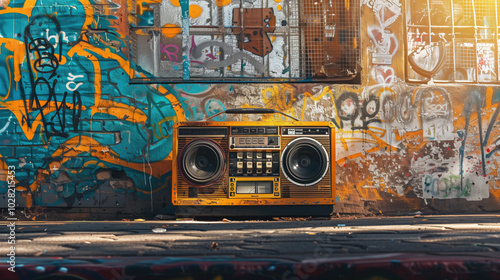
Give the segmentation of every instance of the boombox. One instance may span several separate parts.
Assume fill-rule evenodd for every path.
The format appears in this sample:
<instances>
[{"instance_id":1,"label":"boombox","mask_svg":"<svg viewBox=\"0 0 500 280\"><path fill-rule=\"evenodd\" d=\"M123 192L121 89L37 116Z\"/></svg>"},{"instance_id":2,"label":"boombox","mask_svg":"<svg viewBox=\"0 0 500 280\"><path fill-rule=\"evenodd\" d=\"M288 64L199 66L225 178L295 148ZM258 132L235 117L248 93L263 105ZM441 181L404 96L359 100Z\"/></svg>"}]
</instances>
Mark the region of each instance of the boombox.
<instances>
[{"instance_id":1,"label":"boombox","mask_svg":"<svg viewBox=\"0 0 500 280\"><path fill-rule=\"evenodd\" d=\"M305 122L286 115L295 120L275 122L221 122L213 121L179 122L173 128L172 201L175 206L231 206L254 205L332 205L335 201L335 128L331 122ZM221 113L253 114L258 113L279 113L278 111L267 109L232 109Z\"/></svg>"}]
</instances>

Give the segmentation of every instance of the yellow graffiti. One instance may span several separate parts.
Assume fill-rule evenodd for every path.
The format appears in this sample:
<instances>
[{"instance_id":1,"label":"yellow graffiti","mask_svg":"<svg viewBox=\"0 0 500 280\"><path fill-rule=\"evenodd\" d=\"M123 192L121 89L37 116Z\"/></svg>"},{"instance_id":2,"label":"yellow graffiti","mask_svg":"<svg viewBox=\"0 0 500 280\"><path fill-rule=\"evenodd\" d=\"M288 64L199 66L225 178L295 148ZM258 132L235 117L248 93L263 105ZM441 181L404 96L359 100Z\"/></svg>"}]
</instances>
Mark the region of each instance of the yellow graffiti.
<instances>
[{"instance_id":1,"label":"yellow graffiti","mask_svg":"<svg viewBox=\"0 0 500 280\"><path fill-rule=\"evenodd\" d=\"M283 84L281 85L274 85L271 87L262 90L262 100L266 108L273 109L286 113L292 116L296 116L295 110L293 106L296 100L294 88L288 84ZM271 121L274 120L281 120L281 116L263 116L263 120Z\"/></svg>"},{"instance_id":2,"label":"yellow graffiti","mask_svg":"<svg viewBox=\"0 0 500 280\"><path fill-rule=\"evenodd\" d=\"M180 7L180 3L179 0L170 0L170 1L172 4L173 5L177 7Z\"/></svg>"},{"instance_id":3,"label":"yellow graffiti","mask_svg":"<svg viewBox=\"0 0 500 280\"><path fill-rule=\"evenodd\" d=\"M178 121L176 116L170 116L161 120L158 124L154 124L152 125L154 134L157 139L165 139L171 136L167 133L163 134L162 124L166 122L171 121L175 123ZM158 129L159 135L156 132L157 128Z\"/></svg>"},{"instance_id":4,"label":"yellow graffiti","mask_svg":"<svg viewBox=\"0 0 500 280\"><path fill-rule=\"evenodd\" d=\"M313 95L308 92L305 92L304 95L304 100L302 108L301 117L301 119L304 119L305 109L306 111L306 106L308 99L311 99L316 102L323 98L325 95L329 95L330 96L330 100L332 103L333 104L335 103L333 99L333 94L330 88L326 86L318 97L314 97ZM340 120L337 116L337 121L341 121ZM338 115L336 111L336 107L335 110L336 115Z\"/></svg>"},{"instance_id":5,"label":"yellow graffiti","mask_svg":"<svg viewBox=\"0 0 500 280\"><path fill-rule=\"evenodd\" d=\"M90 166L95 165L102 168L108 168L104 163L96 161L97 160L89 160L91 161L86 161L83 166L83 168Z\"/></svg>"}]
</instances>

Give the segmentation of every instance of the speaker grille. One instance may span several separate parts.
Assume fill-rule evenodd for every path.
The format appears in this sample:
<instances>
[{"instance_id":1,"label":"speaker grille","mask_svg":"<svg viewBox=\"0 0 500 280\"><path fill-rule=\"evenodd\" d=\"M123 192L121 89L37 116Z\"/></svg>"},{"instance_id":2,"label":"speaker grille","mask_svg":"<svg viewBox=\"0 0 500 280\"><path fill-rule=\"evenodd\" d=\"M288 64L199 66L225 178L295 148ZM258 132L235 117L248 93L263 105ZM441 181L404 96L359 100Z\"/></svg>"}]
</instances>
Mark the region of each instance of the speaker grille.
<instances>
[{"instance_id":1,"label":"speaker grille","mask_svg":"<svg viewBox=\"0 0 500 280\"><path fill-rule=\"evenodd\" d=\"M282 168L280 177L281 185L282 198L319 198L332 197L331 167L332 161L330 158L330 162L325 175L321 180L314 184L310 186L300 186L295 183L290 181L285 175ZM331 159L331 146L329 137L315 137L314 139L322 145L326 150ZM298 139L293 137L282 137L281 141L282 147L286 147L291 141Z\"/></svg>"},{"instance_id":2,"label":"speaker grille","mask_svg":"<svg viewBox=\"0 0 500 280\"><path fill-rule=\"evenodd\" d=\"M195 198L206 199L227 198L228 180L227 166L223 171L223 175L216 181L212 182L210 186L206 187L197 188L191 184L189 184L185 177L182 176L182 165L178 162L177 183L177 194L178 198ZM191 140L198 140L201 138L195 137L182 137L178 139L178 154L181 161L182 161L182 156L183 150ZM227 153L228 141L227 137L218 137L209 139L218 144L222 148L224 156L224 161L227 161ZM227 162L223 163L227 165Z\"/></svg>"}]
</instances>

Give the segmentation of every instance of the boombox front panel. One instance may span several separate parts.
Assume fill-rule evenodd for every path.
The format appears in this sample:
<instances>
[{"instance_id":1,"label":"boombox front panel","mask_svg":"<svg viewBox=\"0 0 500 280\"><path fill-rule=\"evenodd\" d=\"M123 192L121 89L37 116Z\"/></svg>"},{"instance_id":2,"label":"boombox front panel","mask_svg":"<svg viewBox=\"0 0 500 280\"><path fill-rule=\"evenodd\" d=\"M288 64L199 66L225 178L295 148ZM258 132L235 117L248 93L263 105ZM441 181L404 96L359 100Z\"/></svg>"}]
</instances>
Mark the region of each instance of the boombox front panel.
<instances>
[{"instance_id":1,"label":"boombox front panel","mask_svg":"<svg viewBox=\"0 0 500 280\"><path fill-rule=\"evenodd\" d=\"M271 125L267 122L242 123L238 122L185 122L174 125L173 176L172 200L174 205L182 206L207 205L213 206L220 205L331 205L335 203L334 160L334 126L328 122L276 122ZM197 139L211 139L222 148L225 159L224 172L219 179L207 186L197 186L188 180L181 174L184 162L181 160L184 148L192 141ZM307 146L319 146L316 150L326 152L328 160L328 168L309 184L286 176L281 167L282 156L284 152L290 155L291 162L290 166L292 175L296 172L299 176L303 173L307 178L309 166L301 169L302 165L315 164L316 161L301 158L301 153L293 150L296 146L294 141L285 151L285 147L297 138L301 140L296 142ZM197 166L197 159L190 162L192 166ZM204 160L200 160L202 167ZM300 165L297 170L296 165Z\"/></svg>"}]
</instances>

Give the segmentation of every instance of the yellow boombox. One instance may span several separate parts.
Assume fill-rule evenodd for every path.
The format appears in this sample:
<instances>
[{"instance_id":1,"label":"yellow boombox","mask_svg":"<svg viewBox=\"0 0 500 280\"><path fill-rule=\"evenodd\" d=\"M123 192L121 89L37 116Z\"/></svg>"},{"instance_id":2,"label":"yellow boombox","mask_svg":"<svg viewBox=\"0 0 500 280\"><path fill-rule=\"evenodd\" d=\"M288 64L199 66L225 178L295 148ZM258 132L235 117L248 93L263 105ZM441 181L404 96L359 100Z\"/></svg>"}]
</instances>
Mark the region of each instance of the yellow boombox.
<instances>
[{"instance_id":1,"label":"yellow boombox","mask_svg":"<svg viewBox=\"0 0 500 280\"><path fill-rule=\"evenodd\" d=\"M284 114L294 121L266 122L261 121L251 122L219 122L209 120L221 114L268 114L283 113L270 109L249 109L243 108L226 110L205 121L176 123L173 130L172 201L175 206L233 206L256 205L333 205L335 201L335 128L331 122L305 122Z\"/></svg>"}]
</instances>

